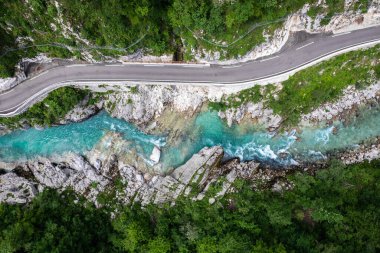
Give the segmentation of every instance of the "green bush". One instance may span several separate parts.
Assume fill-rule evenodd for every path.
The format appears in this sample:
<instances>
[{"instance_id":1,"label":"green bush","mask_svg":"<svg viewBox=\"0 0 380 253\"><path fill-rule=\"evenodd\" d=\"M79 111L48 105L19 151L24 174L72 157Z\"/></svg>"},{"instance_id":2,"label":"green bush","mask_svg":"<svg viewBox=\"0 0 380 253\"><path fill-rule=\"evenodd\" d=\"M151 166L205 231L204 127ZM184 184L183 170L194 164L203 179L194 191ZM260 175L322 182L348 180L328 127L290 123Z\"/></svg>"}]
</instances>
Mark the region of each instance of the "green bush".
<instances>
[{"instance_id":1,"label":"green bush","mask_svg":"<svg viewBox=\"0 0 380 253\"><path fill-rule=\"evenodd\" d=\"M313 6L311 7L310 8L307 13L307 15L311 17L311 18L315 18L318 14L322 13L323 9L321 7Z\"/></svg>"},{"instance_id":2,"label":"green bush","mask_svg":"<svg viewBox=\"0 0 380 253\"><path fill-rule=\"evenodd\" d=\"M70 191L66 191L61 194L54 190L47 189L41 194L33 200L31 204L27 206L15 205L0 205L0 252L97 252L109 252L111 246L108 240L109 235L112 231L111 223L109 215L102 210L87 202Z\"/></svg>"},{"instance_id":3,"label":"green bush","mask_svg":"<svg viewBox=\"0 0 380 253\"><path fill-rule=\"evenodd\" d=\"M375 73L377 78L380 79L380 64L377 64L375 67Z\"/></svg>"},{"instance_id":4,"label":"green bush","mask_svg":"<svg viewBox=\"0 0 380 253\"><path fill-rule=\"evenodd\" d=\"M272 85L268 85L268 87L266 87L257 85L249 89L244 90L240 92L235 95L232 95L225 97L224 96L220 102L209 102L208 106L211 110L220 111L224 111L230 108L237 108L241 106L243 104L245 104L249 102L256 103L263 99L263 93L265 93L265 90L270 90L272 87Z\"/></svg>"},{"instance_id":5,"label":"green bush","mask_svg":"<svg viewBox=\"0 0 380 253\"><path fill-rule=\"evenodd\" d=\"M367 12L368 11L369 3L370 5L370 0L359 0L354 3L354 10L359 10L363 13Z\"/></svg>"}]
</instances>

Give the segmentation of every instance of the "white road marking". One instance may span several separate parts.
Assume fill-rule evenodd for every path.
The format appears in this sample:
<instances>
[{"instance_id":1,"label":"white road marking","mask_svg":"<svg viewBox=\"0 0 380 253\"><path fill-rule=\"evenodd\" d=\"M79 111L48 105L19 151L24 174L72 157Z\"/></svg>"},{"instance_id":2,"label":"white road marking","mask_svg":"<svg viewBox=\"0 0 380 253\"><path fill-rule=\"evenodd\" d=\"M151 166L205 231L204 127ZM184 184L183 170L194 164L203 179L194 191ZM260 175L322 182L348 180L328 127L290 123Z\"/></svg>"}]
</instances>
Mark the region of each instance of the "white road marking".
<instances>
[{"instance_id":1,"label":"white road marking","mask_svg":"<svg viewBox=\"0 0 380 253\"><path fill-rule=\"evenodd\" d=\"M88 64L72 64L74 65L70 65L64 66L67 68L77 67L81 67L92 66Z\"/></svg>"},{"instance_id":2,"label":"white road marking","mask_svg":"<svg viewBox=\"0 0 380 253\"><path fill-rule=\"evenodd\" d=\"M262 62L263 62L271 60L279 57L278 55L270 58L268 58L261 60L259 61Z\"/></svg>"},{"instance_id":3,"label":"white road marking","mask_svg":"<svg viewBox=\"0 0 380 253\"><path fill-rule=\"evenodd\" d=\"M30 80L33 80L39 77L48 73L48 71L44 71L46 72L43 72L38 75L31 78Z\"/></svg>"},{"instance_id":4,"label":"white road marking","mask_svg":"<svg viewBox=\"0 0 380 253\"><path fill-rule=\"evenodd\" d=\"M14 91L15 90L13 87L12 89L6 92L0 94L0 96L5 95Z\"/></svg>"},{"instance_id":5,"label":"white road marking","mask_svg":"<svg viewBox=\"0 0 380 253\"><path fill-rule=\"evenodd\" d=\"M225 69L232 68L237 68L243 66L241 65L233 65L231 66L224 66L221 68L227 68Z\"/></svg>"},{"instance_id":6,"label":"white road marking","mask_svg":"<svg viewBox=\"0 0 380 253\"><path fill-rule=\"evenodd\" d=\"M315 42L311 42L307 44L296 49L297 50L299 50L308 46L314 43Z\"/></svg>"},{"instance_id":7,"label":"white road marking","mask_svg":"<svg viewBox=\"0 0 380 253\"><path fill-rule=\"evenodd\" d=\"M151 64L147 65L142 65L145 67L164 67L164 65L156 64Z\"/></svg>"},{"instance_id":8,"label":"white road marking","mask_svg":"<svg viewBox=\"0 0 380 253\"><path fill-rule=\"evenodd\" d=\"M349 34L352 32L341 32L343 33L338 33L331 36L332 37L342 36L343 35Z\"/></svg>"},{"instance_id":9,"label":"white road marking","mask_svg":"<svg viewBox=\"0 0 380 253\"><path fill-rule=\"evenodd\" d=\"M150 63L144 62L146 63L140 62L123 62L122 65L133 65L140 66L138 65L154 66L158 65L160 66L164 65L165 66L194 66L198 67L202 66L203 67L208 67L212 66L208 63L203 64L203 63L192 64L190 63Z\"/></svg>"},{"instance_id":10,"label":"white road marking","mask_svg":"<svg viewBox=\"0 0 380 253\"><path fill-rule=\"evenodd\" d=\"M194 65L181 65L182 67L189 68L203 68L208 67L210 66L204 65L198 65L192 64Z\"/></svg>"}]
</instances>

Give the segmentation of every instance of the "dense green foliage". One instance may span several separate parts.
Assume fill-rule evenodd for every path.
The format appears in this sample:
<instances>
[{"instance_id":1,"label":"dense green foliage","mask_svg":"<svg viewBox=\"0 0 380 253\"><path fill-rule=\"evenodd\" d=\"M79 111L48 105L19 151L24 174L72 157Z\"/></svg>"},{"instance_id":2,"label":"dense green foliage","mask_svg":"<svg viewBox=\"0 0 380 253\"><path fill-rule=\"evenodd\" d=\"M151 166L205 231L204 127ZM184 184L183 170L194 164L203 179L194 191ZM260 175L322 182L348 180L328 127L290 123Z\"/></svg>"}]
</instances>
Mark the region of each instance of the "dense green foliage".
<instances>
[{"instance_id":1,"label":"dense green foliage","mask_svg":"<svg viewBox=\"0 0 380 253\"><path fill-rule=\"evenodd\" d=\"M264 99L266 106L273 109L275 113L283 117L283 126L293 126L298 123L301 115L309 113L315 108L326 102L332 101L338 97L347 86L352 85L359 89L367 86L373 83L380 78L380 47L377 46L369 49L350 52L321 63L317 65L298 72L282 83L283 87L280 91L276 92L273 85L262 87L256 86L250 89L244 90L237 94L224 98L219 102L213 102L208 105L211 109L224 111L229 108L236 108L247 102L257 102Z\"/></svg>"},{"instance_id":2,"label":"dense green foliage","mask_svg":"<svg viewBox=\"0 0 380 253\"><path fill-rule=\"evenodd\" d=\"M142 209L138 205L128 206L117 206L118 213L111 222L110 213L116 206L96 209L82 200L77 203L72 192L64 192L62 196L50 190L46 191L27 206L11 206L4 204L0 205L0 252L77 252L379 252L380 246L380 162L376 162L347 166L333 164L328 169L320 170L313 176L298 172L287 177L294 183L294 189L280 193L267 190L253 191L249 182L240 181L234 185L239 191L216 201L214 205L209 205L207 196L203 201L192 201L188 198L179 199L175 206L165 205L160 207L152 205Z\"/></svg>"},{"instance_id":3,"label":"dense green foliage","mask_svg":"<svg viewBox=\"0 0 380 253\"><path fill-rule=\"evenodd\" d=\"M169 11L169 18L175 30L181 37L185 39L185 48L189 51L193 48L203 48L221 52L223 57L233 57L244 54L254 46L265 40L262 34L264 28L272 30L282 24L280 20L300 8L307 2L315 2L304 0L295 0L291 1L283 0L253 1L249 0L231 1L220 1L218 2L210 0L206 1L198 0L174 0L171 8ZM279 21L271 26L260 26L253 32L248 32L259 24L269 23L272 21ZM225 56L222 51L226 52Z\"/></svg>"},{"instance_id":4,"label":"dense green foliage","mask_svg":"<svg viewBox=\"0 0 380 253\"><path fill-rule=\"evenodd\" d=\"M99 0L93 1L59 0L55 1L49 0L16 0L12 1L0 0L0 77L12 76L15 64L23 57L32 57L39 53L45 53L52 57L59 57L63 58L74 57L85 59L89 52L96 59L101 60L105 57L131 53L140 48L146 49L149 53L157 55L175 53L175 60L192 60L191 49L203 49L219 52L222 58L229 58L245 54L256 45L264 41L263 30L270 34L281 25L288 15L302 7L306 3L315 4L317 0L265 0L255 1L251 0L223 1L201 0ZM341 12L344 4L343 0L327 0L327 8L317 7L312 7L309 14L314 17L319 13L324 13L328 17L322 21L327 23L333 14ZM354 6L358 9L366 10L369 1L361 0Z\"/></svg>"},{"instance_id":5,"label":"dense green foliage","mask_svg":"<svg viewBox=\"0 0 380 253\"><path fill-rule=\"evenodd\" d=\"M47 190L26 207L16 206L0 205L0 252L39 252L43 253L50 252L106 252L109 247L108 236L112 232L112 228L109 216L103 209L97 209L92 205L79 198L69 191L64 192L60 194L52 190Z\"/></svg>"},{"instance_id":6,"label":"dense green foliage","mask_svg":"<svg viewBox=\"0 0 380 253\"><path fill-rule=\"evenodd\" d=\"M77 28L77 32L82 34L85 38L100 46L109 46L122 48L127 47L138 39L145 35L147 36L144 41L144 46L151 49L158 54L162 54L166 52L168 48L167 42L170 41L169 29L166 19L166 10L170 3L170 0L161 0L151 1L147 0L121 1L91 1L61 0L62 9L62 13L71 24L80 24L80 28Z\"/></svg>"},{"instance_id":7,"label":"dense green foliage","mask_svg":"<svg viewBox=\"0 0 380 253\"><path fill-rule=\"evenodd\" d=\"M23 57L31 57L40 52L48 53L52 57L59 57L66 58L74 56L83 58L85 52L90 51L96 58L101 59L102 55L113 55L121 53L130 53L141 47L150 49L154 54L163 54L171 49L172 34L166 20L166 11L170 2L169 0L157 0L153 1L145 0L124 1L120 0L96 1L86 1L64 0L55 1L45 0L34 0L26 1L18 0L12 1L0 0L0 55L13 48L27 48L23 50L11 51L0 58L0 77L13 75L14 65ZM87 41L92 45L88 46Z\"/></svg>"},{"instance_id":8,"label":"dense green foliage","mask_svg":"<svg viewBox=\"0 0 380 253\"><path fill-rule=\"evenodd\" d=\"M26 122L32 125L38 125L42 126L49 125L56 123L68 113L76 105L84 99L88 92L80 89L76 89L71 87L64 87L53 91L42 101L37 103L32 106L25 112L17 116L4 118L0 118L0 124L3 124L13 128L19 127L21 123Z\"/></svg>"}]
</instances>

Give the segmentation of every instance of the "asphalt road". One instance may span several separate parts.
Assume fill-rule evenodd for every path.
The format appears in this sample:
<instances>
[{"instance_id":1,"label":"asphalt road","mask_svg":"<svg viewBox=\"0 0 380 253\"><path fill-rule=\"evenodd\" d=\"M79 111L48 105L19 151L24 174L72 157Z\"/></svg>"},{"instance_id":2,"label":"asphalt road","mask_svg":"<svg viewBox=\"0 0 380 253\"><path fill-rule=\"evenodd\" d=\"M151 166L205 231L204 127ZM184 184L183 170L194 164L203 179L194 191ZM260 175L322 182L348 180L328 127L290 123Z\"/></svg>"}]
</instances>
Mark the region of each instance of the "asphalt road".
<instances>
[{"instance_id":1,"label":"asphalt road","mask_svg":"<svg viewBox=\"0 0 380 253\"><path fill-rule=\"evenodd\" d=\"M104 65L97 64L89 65L72 65L54 68L44 72L32 78L26 80L11 90L0 95L0 117L18 113L22 111L21 109L28 106L25 102L33 96L55 84L67 81L105 81L120 80L127 81L165 83L203 83L206 85L211 85L220 84L231 85L278 75L295 69L319 58L344 48L374 40L380 39L380 26L374 27L341 34L320 36L311 36L305 40L299 41L276 54L260 59L240 64L223 66L221 65L213 65L209 66L190 64L191 65L156 64L152 65L148 64Z\"/></svg>"}]
</instances>

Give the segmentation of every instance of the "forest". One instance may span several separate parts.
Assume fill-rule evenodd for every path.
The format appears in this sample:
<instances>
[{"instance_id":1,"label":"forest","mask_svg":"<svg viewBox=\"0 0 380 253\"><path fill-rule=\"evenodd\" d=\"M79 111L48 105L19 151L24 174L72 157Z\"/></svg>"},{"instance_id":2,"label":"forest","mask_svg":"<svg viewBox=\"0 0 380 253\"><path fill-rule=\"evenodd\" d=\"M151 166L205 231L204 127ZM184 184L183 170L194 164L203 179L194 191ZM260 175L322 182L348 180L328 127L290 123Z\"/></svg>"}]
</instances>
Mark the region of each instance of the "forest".
<instances>
[{"instance_id":1,"label":"forest","mask_svg":"<svg viewBox=\"0 0 380 253\"><path fill-rule=\"evenodd\" d=\"M244 55L256 45L264 41L263 31L270 33L282 25L287 16L301 8L305 3L309 3L313 6L319 1L313 0L239 0L235 1L189 0L94 0L90 1L60 0L55 1L51 0L0 0L0 77L8 77L14 74L16 64L23 58L33 57L40 53L44 53L49 57L72 58L94 61L101 61L117 56L130 54L142 49L147 54L157 55L170 54L177 61L193 61L192 49L202 49L223 52L223 57L228 58ZM312 7L309 14L314 16L318 13L322 13L329 19L333 14L343 12L344 0L329 0L324 8ZM369 1L360 1L355 7L364 11Z\"/></svg>"},{"instance_id":2,"label":"forest","mask_svg":"<svg viewBox=\"0 0 380 253\"><path fill-rule=\"evenodd\" d=\"M102 202L102 207L98 208L70 191L59 192L48 188L28 205L0 205L0 252L204 252L366 252L380 252L380 161L346 166L333 161L328 168L319 170L313 175L302 172L295 172L287 177L294 185L290 191L274 192L264 187L252 190L252 182L240 181L234 185L238 192L229 194L210 205L206 197L203 201L194 201L184 197L177 200L174 206L169 204L160 206L152 205L143 208L137 203L126 206L114 202L112 198L105 198L106 202Z\"/></svg>"}]
</instances>

